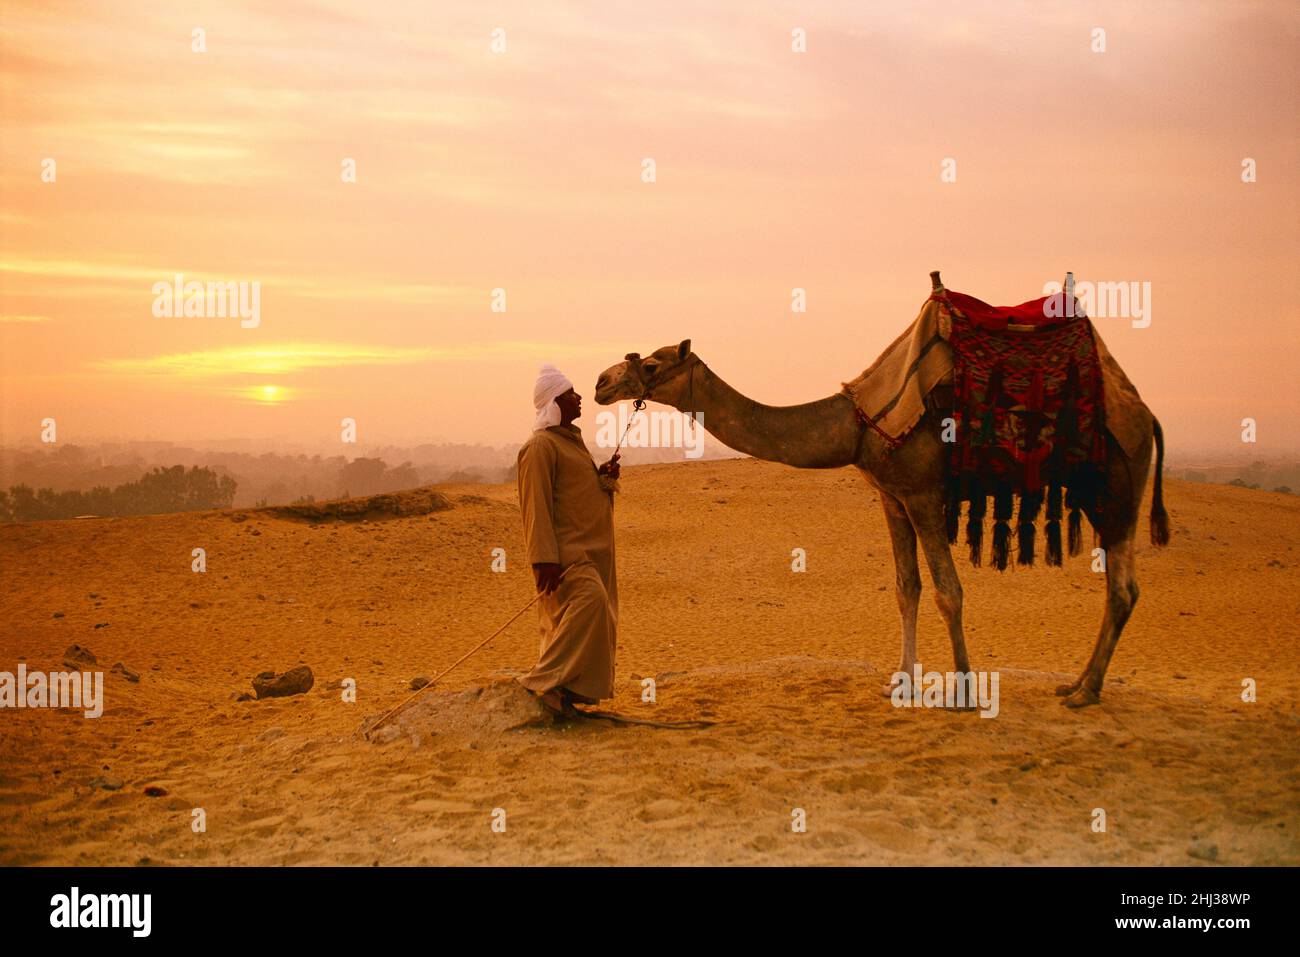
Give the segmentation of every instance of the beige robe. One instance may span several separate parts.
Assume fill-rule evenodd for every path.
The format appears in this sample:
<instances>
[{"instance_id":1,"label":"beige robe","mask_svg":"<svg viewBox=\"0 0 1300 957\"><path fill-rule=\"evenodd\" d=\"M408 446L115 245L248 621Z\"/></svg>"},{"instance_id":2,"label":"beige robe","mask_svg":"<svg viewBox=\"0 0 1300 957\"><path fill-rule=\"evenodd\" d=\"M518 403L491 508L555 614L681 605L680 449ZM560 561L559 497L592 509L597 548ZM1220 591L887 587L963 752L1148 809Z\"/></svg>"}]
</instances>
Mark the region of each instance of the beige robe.
<instances>
[{"instance_id":1,"label":"beige robe","mask_svg":"<svg viewBox=\"0 0 1300 957\"><path fill-rule=\"evenodd\" d=\"M602 489L597 470L576 426L557 426L535 431L518 454L518 489L528 563L558 563L565 571L557 590L538 599L538 617L541 640L539 660L532 670L518 680L527 688L539 694L562 686L577 695L596 700L612 697L617 627L617 600L613 524L613 493Z\"/></svg>"}]
</instances>

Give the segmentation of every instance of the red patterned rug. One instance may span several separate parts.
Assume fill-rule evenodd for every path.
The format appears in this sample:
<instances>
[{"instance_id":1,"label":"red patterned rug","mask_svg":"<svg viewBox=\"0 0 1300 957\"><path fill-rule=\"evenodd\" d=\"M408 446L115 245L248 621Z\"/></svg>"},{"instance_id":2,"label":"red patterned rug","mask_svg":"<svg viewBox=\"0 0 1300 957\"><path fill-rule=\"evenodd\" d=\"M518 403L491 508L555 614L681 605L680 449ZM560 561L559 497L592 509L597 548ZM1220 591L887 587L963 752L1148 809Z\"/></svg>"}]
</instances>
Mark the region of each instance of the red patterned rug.
<instances>
[{"instance_id":1,"label":"red patterned rug","mask_svg":"<svg viewBox=\"0 0 1300 957\"><path fill-rule=\"evenodd\" d=\"M1029 565L1035 560L1035 520L1046 503L1046 556L1049 564L1062 564L1061 523L1063 508L1069 508L1069 553L1074 556L1081 548L1081 508L1100 508L1106 465L1102 373L1090 322L1074 302L1072 315L1063 315L1061 294L1010 307L995 307L969 296L945 290L934 294L952 321L949 343L954 357L954 432L944 433L952 442L946 504L949 542L956 542L962 502L969 502L966 538L972 563L980 565L987 498L994 501L992 563L1000 570L1008 566L1014 499L1020 497L1017 534L1017 563Z\"/></svg>"}]
</instances>

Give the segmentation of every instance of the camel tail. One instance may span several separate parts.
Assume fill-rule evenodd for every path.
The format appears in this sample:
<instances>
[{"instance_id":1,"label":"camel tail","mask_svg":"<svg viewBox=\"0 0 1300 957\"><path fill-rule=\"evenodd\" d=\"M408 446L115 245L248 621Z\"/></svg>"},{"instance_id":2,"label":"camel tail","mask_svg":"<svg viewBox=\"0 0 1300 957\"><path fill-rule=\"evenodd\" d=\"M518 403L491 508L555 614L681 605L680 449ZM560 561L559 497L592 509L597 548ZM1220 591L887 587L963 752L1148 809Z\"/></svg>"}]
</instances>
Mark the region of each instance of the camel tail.
<instances>
[{"instance_id":1,"label":"camel tail","mask_svg":"<svg viewBox=\"0 0 1300 957\"><path fill-rule=\"evenodd\" d=\"M1153 431L1156 448L1156 458L1152 506L1150 516L1150 534L1152 543L1157 546L1166 546L1170 538L1168 515L1163 503L1162 480L1164 449L1164 441L1163 432L1159 422L1153 417Z\"/></svg>"}]
</instances>

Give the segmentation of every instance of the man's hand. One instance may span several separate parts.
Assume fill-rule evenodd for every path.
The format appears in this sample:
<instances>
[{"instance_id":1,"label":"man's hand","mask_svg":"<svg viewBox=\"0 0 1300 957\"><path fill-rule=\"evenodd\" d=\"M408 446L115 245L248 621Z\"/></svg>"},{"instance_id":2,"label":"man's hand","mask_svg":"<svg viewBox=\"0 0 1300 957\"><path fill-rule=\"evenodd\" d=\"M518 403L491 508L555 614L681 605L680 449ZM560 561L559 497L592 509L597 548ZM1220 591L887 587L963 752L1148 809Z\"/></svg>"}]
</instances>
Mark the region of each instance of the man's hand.
<instances>
[{"instance_id":1,"label":"man's hand","mask_svg":"<svg viewBox=\"0 0 1300 957\"><path fill-rule=\"evenodd\" d=\"M598 468L599 474L607 476L614 480L619 479L620 469L618 461L620 455L616 453L605 463Z\"/></svg>"},{"instance_id":2,"label":"man's hand","mask_svg":"<svg viewBox=\"0 0 1300 957\"><path fill-rule=\"evenodd\" d=\"M554 563L536 563L533 567L538 593L549 593L555 591L559 584L561 572L561 565Z\"/></svg>"}]
</instances>

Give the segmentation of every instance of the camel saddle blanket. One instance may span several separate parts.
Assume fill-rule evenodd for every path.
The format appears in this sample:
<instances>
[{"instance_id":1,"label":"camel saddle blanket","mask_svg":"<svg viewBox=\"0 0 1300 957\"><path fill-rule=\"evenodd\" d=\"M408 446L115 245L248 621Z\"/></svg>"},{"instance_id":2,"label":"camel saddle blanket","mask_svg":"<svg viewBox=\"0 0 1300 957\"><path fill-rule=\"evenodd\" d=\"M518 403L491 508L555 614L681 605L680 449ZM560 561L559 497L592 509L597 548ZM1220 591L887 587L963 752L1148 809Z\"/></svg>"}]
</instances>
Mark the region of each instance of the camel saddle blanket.
<instances>
[{"instance_id":1,"label":"camel saddle blanket","mask_svg":"<svg viewBox=\"0 0 1300 957\"><path fill-rule=\"evenodd\" d=\"M1061 294L1011 307L996 307L962 294L943 289L926 301L914 323L888 347L872 365L852 381L842 383L842 391L854 402L864 423L882 437L890 448L899 446L927 412L927 399L938 384L953 384L957 413L977 416L988 408L982 397L998 359L1004 359L1000 387L1005 394L997 401L992 424L997 446L1011 453L1018 435L1021 452L1042 456L1040 444L1025 450L1022 431L1027 421L1014 398L1033 400L1034 370L1041 371L1046 429L1053 429L1060 410L1060 392L1067 384L1071 356L1075 359L1081 385L1092 387L1088 377L1099 374L1100 414L1093 407L1091 421L1111 434L1127 456L1135 459L1151 429L1151 414L1076 300L1073 318L1066 318L1059 307ZM975 393L975 406L963 405L961 391L968 374ZM978 437L970 428L958 429L968 446ZM1096 393L1089 391L1089 402L1097 403ZM985 418L969 425L984 428ZM1051 316L1045 307L1055 297Z\"/></svg>"}]
</instances>

